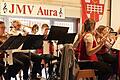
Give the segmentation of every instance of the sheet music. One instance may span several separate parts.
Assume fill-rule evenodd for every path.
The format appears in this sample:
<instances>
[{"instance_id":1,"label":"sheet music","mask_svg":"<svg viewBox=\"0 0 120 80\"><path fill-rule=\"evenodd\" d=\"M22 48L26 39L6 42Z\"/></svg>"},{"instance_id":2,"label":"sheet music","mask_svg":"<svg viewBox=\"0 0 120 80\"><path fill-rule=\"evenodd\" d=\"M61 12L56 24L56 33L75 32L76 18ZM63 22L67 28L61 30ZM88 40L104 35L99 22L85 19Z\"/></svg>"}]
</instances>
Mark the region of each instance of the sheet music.
<instances>
[{"instance_id":1,"label":"sheet music","mask_svg":"<svg viewBox=\"0 0 120 80\"><path fill-rule=\"evenodd\" d=\"M119 36L118 34L117 39L113 46L111 47L114 49L120 50L120 34Z\"/></svg>"},{"instance_id":2,"label":"sheet music","mask_svg":"<svg viewBox=\"0 0 120 80\"><path fill-rule=\"evenodd\" d=\"M48 41L43 41L43 54L49 54L49 45Z\"/></svg>"},{"instance_id":3,"label":"sheet music","mask_svg":"<svg viewBox=\"0 0 120 80\"><path fill-rule=\"evenodd\" d=\"M13 65L13 57L12 50L7 50L7 52L9 55L7 59L7 61L9 65Z\"/></svg>"}]
</instances>

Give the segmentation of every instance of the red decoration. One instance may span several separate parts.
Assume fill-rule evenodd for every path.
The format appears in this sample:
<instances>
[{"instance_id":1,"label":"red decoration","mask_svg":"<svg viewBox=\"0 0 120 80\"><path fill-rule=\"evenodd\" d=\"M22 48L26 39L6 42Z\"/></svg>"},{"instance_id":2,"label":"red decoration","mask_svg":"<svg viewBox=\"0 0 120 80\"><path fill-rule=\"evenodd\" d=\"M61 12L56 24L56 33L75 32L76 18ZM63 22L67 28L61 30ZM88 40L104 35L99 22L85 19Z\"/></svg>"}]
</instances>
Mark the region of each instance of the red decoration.
<instances>
[{"instance_id":1,"label":"red decoration","mask_svg":"<svg viewBox=\"0 0 120 80\"><path fill-rule=\"evenodd\" d=\"M103 15L104 11L104 4L102 4L101 5L100 0L89 0L89 3L88 0L87 1L86 3L86 0L81 0L82 8L82 23L84 23L84 21L88 18L90 18L96 21L97 23L100 19L100 17L98 16ZM91 16L88 16L89 15Z\"/></svg>"}]
</instances>

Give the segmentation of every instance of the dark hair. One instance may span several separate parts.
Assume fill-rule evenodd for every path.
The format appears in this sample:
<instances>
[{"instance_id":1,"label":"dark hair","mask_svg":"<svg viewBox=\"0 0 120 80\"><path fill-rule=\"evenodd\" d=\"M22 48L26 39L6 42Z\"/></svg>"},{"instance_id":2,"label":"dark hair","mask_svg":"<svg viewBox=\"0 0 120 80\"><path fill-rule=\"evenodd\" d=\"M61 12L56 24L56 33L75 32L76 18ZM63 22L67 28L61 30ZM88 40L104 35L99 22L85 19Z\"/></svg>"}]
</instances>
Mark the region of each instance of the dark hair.
<instances>
[{"instance_id":1,"label":"dark hair","mask_svg":"<svg viewBox=\"0 0 120 80\"><path fill-rule=\"evenodd\" d=\"M43 24L41 28L44 29L42 28L48 27L49 28L48 24Z\"/></svg>"},{"instance_id":2,"label":"dark hair","mask_svg":"<svg viewBox=\"0 0 120 80\"><path fill-rule=\"evenodd\" d=\"M96 29L99 33L103 33L102 32L106 27L107 26L101 25Z\"/></svg>"},{"instance_id":3,"label":"dark hair","mask_svg":"<svg viewBox=\"0 0 120 80\"><path fill-rule=\"evenodd\" d=\"M37 24L34 24L32 28L32 31L35 27L38 31L39 27Z\"/></svg>"},{"instance_id":4,"label":"dark hair","mask_svg":"<svg viewBox=\"0 0 120 80\"><path fill-rule=\"evenodd\" d=\"M4 22L2 21L0 21L0 24L4 24Z\"/></svg>"},{"instance_id":5,"label":"dark hair","mask_svg":"<svg viewBox=\"0 0 120 80\"><path fill-rule=\"evenodd\" d=\"M84 22L84 31L86 32L91 31L92 27L91 29L92 25L95 26L95 21L89 18L85 20L87 21Z\"/></svg>"}]
</instances>

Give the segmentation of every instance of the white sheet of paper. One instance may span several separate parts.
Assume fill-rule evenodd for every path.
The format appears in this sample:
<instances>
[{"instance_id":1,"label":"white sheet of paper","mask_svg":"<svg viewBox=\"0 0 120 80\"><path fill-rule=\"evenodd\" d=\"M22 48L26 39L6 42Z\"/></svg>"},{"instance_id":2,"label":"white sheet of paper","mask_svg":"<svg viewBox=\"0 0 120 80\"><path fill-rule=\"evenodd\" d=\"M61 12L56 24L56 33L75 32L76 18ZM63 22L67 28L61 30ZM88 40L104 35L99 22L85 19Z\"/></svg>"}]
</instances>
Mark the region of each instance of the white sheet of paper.
<instances>
[{"instance_id":1,"label":"white sheet of paper","mask_svg":"<svg viewBox=\"0 0 120 80\"><path fill-rule=\"evenodd\" d=\"M49 54L49 45L48 41L43 41L43 54Z\"/></svg>"},{"instance_id":2,"label":"white sheet of paper","mask_svg":"<svg viewBox=\"0 0 120 80\"><path fill-rule=\"evenodd\" d=\"M13 57L12 50L7 50L7 52L9 55L7 59L7 61L9 65L13 65Z\"/></svg>"},{"instance_id":3,"label":"white sheet of paper","mask_svg":"<svg viewBox=\"0 0 120 80\"><path fill-rule=\"evenodd\" d=\"M117 39L113 46L111 47L114 49L120 50L120 35L118 35Z\"/></svg>"}]
</instances>

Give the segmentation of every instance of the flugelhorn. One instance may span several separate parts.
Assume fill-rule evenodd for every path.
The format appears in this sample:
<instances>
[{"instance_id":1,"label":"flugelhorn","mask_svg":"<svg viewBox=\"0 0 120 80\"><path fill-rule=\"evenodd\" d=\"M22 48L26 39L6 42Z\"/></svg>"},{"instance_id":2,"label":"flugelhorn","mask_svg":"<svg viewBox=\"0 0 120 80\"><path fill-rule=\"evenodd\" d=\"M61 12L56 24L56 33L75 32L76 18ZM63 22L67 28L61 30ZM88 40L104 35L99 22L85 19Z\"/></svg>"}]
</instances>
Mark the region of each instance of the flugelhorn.
<instances>
[{"instance_id":1,"label":"flugelhorn","mask_svg":"<svg viewBox=\"0 0 120 80\"><path fill-rule=\"evenodd\" d=\"M31 26L27 26L27 25L22 24L20 25L24 28L26 27L29 28L33 28Z\"/></svg>"}]
</instances>

